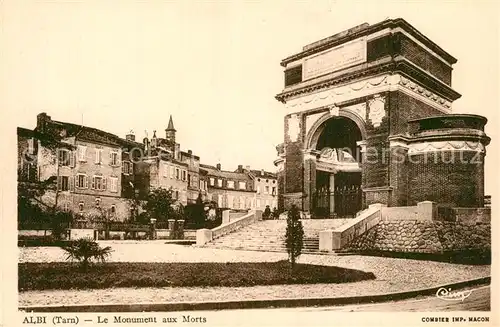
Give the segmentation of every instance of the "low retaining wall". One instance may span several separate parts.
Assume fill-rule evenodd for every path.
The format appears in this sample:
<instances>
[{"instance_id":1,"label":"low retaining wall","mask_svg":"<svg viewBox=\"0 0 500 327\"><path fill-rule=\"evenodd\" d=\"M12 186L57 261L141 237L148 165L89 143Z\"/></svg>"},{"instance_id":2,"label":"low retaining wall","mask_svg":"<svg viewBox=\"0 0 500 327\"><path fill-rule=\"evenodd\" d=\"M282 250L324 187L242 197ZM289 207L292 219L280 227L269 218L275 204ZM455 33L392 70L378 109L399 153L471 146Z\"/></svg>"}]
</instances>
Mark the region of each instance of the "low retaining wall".
<instances>
[{"instance_id":1,"label":"low retaining wall","mask_svg":"<svg viewBox=\"0 0 500 327\"><path fill-rule=\"evenodd\" d=\"M235 231L239 229L254 223L257 221L262 220L262 211L258 210L250 212L246 215L240 218L234 220L210 230L211 229L203 229L197 230L196 235L196 245L203 245L212 241L220 237Z\"/></svg>"},{"instance_id":2,"label":"low retaining wall","mask_svg":"<svg viewBox=\"0 0 500 327\"><path fill-rule=\"evenodd\" d=\"M373 250L380 251L408 252L423 253L438 253L458 251L476 250L487 251L491 250L491 224L487 223L483 224L468 224L460 222L424 221L382 221L376 226L347 245L345 251L369 251Z\"/></svg>"},{"instance_id":3,"label":"low retaining wall","mask_svg":"<svg viewBox=\"0 0 500 327\"><path fill-rule=\"evenodd\" d=\"M347 245L347 244L378 224L381 219L381 209L383 208L382 204L371 204L369 208L361 213L358 217L354 218L349 222L333 230L327 230L319 232L319 250L321 251L328 252L341 249Z\"/></svg>"},{"instance_id":4,"label":"low retaining wall","mask_svg":"<svg viewBox=\"0 0 500 327\"><path fill-rule=\"evenodd\" d=\"M49 236L53 233L52 232L51 230L18 230L18 236L36 236L38 237Z\"/></svg>"}]
</instances>

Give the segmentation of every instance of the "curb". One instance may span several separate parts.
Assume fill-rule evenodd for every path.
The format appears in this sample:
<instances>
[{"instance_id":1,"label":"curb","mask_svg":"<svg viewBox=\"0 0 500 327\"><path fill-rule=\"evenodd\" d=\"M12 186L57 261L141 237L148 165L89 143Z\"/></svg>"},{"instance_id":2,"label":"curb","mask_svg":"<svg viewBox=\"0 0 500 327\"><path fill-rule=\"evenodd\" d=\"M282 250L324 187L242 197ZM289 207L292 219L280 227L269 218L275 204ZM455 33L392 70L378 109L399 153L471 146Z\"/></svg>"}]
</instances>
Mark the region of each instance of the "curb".
<instances>
[{"instance_id":1,"label":"curb","mask_svg":"<svg viewBox=\"0 0 500 327\"><path fill-rule=\"evenodd\" d=\"M375 295L347 297L327 298L305 298L285 299L234 301L212 302L190 302L168 303L122 304L71 305L69 306L33 306L19 307L18 310L29 312L139 312L159 312L182 311L211 310L238 309L277 308L305 307L320 306L334 306L358 304L365 304L394 301L402 300L419 296L423 296L435 294L441 288L461 288L484 284L490 284L492 277L481 278L424 289L409 291Z\"/></svg>"}]
</instances>

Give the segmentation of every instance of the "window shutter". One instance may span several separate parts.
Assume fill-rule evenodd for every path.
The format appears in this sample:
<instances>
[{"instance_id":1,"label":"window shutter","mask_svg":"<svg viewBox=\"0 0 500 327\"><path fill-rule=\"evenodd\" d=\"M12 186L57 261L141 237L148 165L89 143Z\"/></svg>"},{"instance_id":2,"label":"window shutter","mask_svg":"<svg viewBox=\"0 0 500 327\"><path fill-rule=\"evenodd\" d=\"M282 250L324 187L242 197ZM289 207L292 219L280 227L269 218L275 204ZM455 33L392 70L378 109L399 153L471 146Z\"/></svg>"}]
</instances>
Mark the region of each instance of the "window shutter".
<instances>
[{"instance_id":1,"label":"window shutter","mask_svg":"<svg viewBox=\"0 0 500 327\"><path fill-rule=\"evenodd\" d=\"M102 190L106 190L106 177L102 177Z\"/></svg>"},{"instance_id":2,"label":"window shutter","mask_svg":"<svg viewBox=\"0 0 500 327\"><path fill-rule=\"evenodd\" d=\"M84 187L88 189L89 185L88 184L88 177L86 176L84 176Z\"/></svg>"},{"instance_id":3,"label":"window shutter","mask_svg":"<svg viewBox=\"0 0 500 327\"><path fill-rule=\"evenodd\" d=\"M125 167L126 163L127 162L122 162L122 173L126 173Z\"/></svg>"},{"instance_id":4,"label":"window shutter","mask_svg":"<svg viewBox=\"0 0 500 327\"><path fill-rule=\"evenodd\" d=\"M62 186L61 188L62 184L62 178L63 177L59 176L57 178L57 189L60 190L61 190Z\"/></svg>"},{"instance_id":5,"label":"window shutter","mask_svg":"<svg viewBox=\"0 0 500 327\"><path fill-rule=\"evenodd\" d=\"M132 175L134 171L133 167L134 167L133 163L131 162L128 163L129 169L129 174L130 174Z\"/></svg>"},{"instance_id":6,"label":"window shutter","mask_svg":"<svg viewBox=\"0 0 500 327\"><path fill-rule=\"evenodd\" d=\"M81 187L84 185L79 185L79 175L75 175L74 178L74 187Z\"/></svg>"},{"instance_id":7,"label":"window shutter","mask_svg":"<svg viewBox=\"0 0 500 327\"><path fill-rule=\"evenodd\" d=\"M113 159L112 157L113 153L111 150L109 153L109 165L112 166L113 164Z\"/></svg>"},{"instance_id":8,"label":"window shutter","mask_svg":"<svg viewBox=\"0 0 500 327\"><path fill-rule=\"evenodd\" d=\"M95 163L98 164L99 162L99 151L101 150L97 149L95 151Z\"/></svg>"},{"instance_id":9,"label":"window shutter","mask_svg":"<svg viewBox=\"0 0 500 327\"><path fill-rule=\"evenodd\" d=\"M92 177L91 188L91 189L95 189L95 177Z\"/></svg>"},{"instance_id":10,"label":"window shutter","mask_svg":"<svg viewBox=\"0 0 500 327\"><path fill-rule=\"evenodd\" d=\"M76 153L73 151L71 151L70 154L70 165L71 167L75 167L75 159Z\"/></svg>"},{"instance_id":11,"label":"window shutter","mask_svg":"<svg viewBox=\"0 0 500 327\"><path fill-rule=\"evenodd\" d=\"M68 184L69 191L73 192L74 191L75 183L75 178L69 177L68 178L68 182L69 186Z\"/></svg>"}]
</instances>

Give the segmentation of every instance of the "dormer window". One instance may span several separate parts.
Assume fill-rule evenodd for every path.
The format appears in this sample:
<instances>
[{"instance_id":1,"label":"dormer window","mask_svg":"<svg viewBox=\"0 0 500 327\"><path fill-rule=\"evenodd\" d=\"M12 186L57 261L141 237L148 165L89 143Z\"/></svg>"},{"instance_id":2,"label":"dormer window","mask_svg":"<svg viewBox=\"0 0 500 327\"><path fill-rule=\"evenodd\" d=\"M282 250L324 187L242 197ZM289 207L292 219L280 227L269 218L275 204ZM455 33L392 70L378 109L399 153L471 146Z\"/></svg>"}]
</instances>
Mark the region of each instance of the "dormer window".
<instances>
[{"instance_id":1,"label":"dormer window","mask_svg":"<svg viewBox=\"0 0 500 327\"><path fill-rule=\"evenodd\" d=\"M227 184L227 188L235 189L234 188L234 181L229 181L228 179Z\"/></svg>"}]
</instances>

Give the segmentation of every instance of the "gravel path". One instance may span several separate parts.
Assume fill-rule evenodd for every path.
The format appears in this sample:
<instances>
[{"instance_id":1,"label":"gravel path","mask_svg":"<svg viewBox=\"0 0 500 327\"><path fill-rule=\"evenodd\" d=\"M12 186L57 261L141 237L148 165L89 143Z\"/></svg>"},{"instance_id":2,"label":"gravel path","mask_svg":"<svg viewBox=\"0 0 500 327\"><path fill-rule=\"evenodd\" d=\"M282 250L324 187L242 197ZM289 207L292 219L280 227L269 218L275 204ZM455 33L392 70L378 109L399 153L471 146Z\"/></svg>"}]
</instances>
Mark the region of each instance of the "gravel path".
<instances>
[{"instance_id":1,"label":"gravel path","mask_svg":"<svg viewBox=\"0 0 500 327\"><path fill-rule=\"evenodd\" d=\"M326 265L332 265L372 272L377 276L376 280L342 284L284 285L241 287L219 287L205 288L201 287L181 288L123 288L92 290L72 290L28 291L19 293L19 306L40 305L114 303L142 303L198 301L220 301L250 299L269 299L303 297L343 297L404 291L430 287L476 278L490 276L490 265L462 265L437 262L363 256L301 255L299 262ZM140 262L251 262L274 261L286 259L286 253L277 253L212 249L177 245L167 245L162 242L137 243L127 242L100 242L104 245L111 245L114 251L109 261ZM20 248L19 262L49 262L64 261L64 253L58 248L41 247L39 248Z\"/></svg>"}]
</instances>

